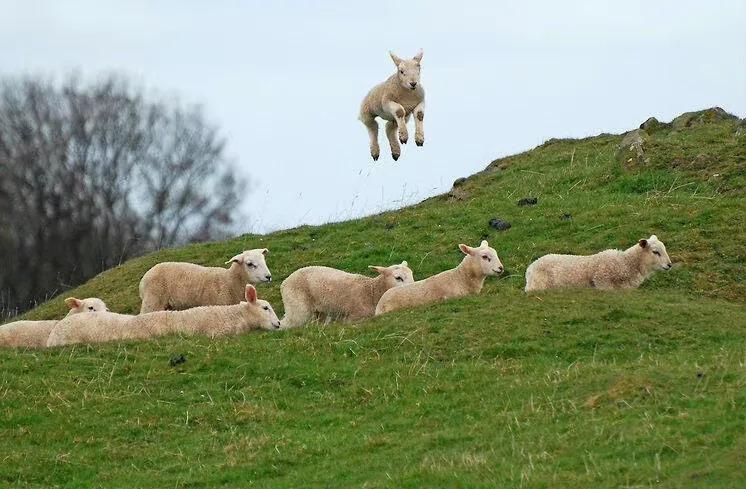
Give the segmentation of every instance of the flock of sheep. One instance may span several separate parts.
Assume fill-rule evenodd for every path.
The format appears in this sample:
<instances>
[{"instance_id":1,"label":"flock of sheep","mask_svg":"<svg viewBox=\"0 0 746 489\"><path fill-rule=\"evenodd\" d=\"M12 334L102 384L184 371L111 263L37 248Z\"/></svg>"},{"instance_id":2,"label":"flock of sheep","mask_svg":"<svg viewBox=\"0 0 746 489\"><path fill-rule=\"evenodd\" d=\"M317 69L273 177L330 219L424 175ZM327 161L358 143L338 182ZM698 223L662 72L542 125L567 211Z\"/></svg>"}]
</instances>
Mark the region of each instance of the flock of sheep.
<instances>
[{"instance_id":1,"label":"flock of sheep","mask_svg":"<svg viewBox=\"0 0 746 489\"><path fill-rule=\"evenodd\" d=\"M281 322L269 303L258 299L254 284L271 281L271 274L265 260L268 249L247 250L227 262L229 268L205 267L189 263L169 262L157 264L144 275L140 282L141 311L139 315L111 313L100 299L67 299L69 314L60 321L19 321L0 326L0 346L17 347L46 347L128 340L139 340L174 334L200 334L212 337L238 334L256 329L273 330L299 327L314 322L355 321L395 311L480 293L486 277L499 275L505 270L496 252L485 240L477 247L458 245L465 256L458 266L416 282L406 261L386 267L370 266L379 276L370 277L321 266L308 266L295 271L282 282L281 291L285 314ZM636 288L655 270L672 268L663 243L654 235L625 250L608 250L589 256L548 254L533 262L526 270L526 292L567 287L588 287L601 289Z\"/></svg>"},{"instance_id":2,"label":"flock of sheep","mask_svg":"<svg viewBox=\"0 0 746 489\"><path fill-rule=\"evenodd\" d=\"M258 299L254 284L271 281L272 276L266 262L267 249L246 250L227 261L228 268L206 267L189 263L166 262L155 265L142 278L139 285L141 308L139 315L118 314L109 311L101 299L65 299L71 311L60 321L18 321L0 326L0 347L42 347L147 339L171 334L234 335L256 329L273 330L299 327L314 322L355 321L399 310L480 293L486 277L500 275L504 268L495 250L483 240L478 247L458 245L465 256L457 267L416 282L406 261L386 267L370 266L379 276L370 277L321 266L304 267L294 272L282 282L281 291L285 314L281 322L269 303ZM608 250L589 256L548 254L533 262L526 270L526 292L567 287L588 287L601 289L636 288L655 270L672 268L664 243L654 235L625 250ZM377 116L387 120L386 131L393 159L397 161L408 138L406 124L411 114L415 113L415 141L418 146L424 145L424 91L419 82L420 66L423 54L421 50L412 60L403 60L390 52L398 72L371 90L362 103L360 119L369 130L371 155L375 161L379 156Z\"/></svg>"}]
</instances>

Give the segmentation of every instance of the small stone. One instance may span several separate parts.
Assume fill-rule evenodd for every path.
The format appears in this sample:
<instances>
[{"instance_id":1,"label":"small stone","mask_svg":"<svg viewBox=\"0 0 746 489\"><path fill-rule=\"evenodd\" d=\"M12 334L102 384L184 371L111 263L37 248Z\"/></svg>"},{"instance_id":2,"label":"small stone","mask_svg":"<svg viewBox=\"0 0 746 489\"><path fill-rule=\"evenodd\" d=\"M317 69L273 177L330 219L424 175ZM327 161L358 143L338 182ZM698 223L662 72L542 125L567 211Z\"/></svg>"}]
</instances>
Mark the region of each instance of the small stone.
<instances>
[{"instance_id":1,"label":"small stone","mask_svg":"<svg viewBox=\"0 0 746 489\"><path fill-rule=\"evenodd\" d=\"M525 197L527 198L523 198L518 201L518 206L532 206L537 204L538 200L538 198L534 197Z\"/></svg>"},{"instance_id":2,"label":"small stone","mask_svg":"<svg viewBox=\"0 0 746 489\"><path fill-rule=\"evenodd\" d=\"M457 187L462 185L468 180L464 177L460 177L453 182L453 187Z\"/></svg>"},{"instance_id":3,"label":"small stone","mask_svg":"<svg viewBox=\"0 0 746 489\"><path fill-rule=\"evenodd\" d=\"M498 218L494 218L489 221L489 226L496 230L503 231L508 229L511 228L511 224L508 222Z\"/></svg>"},{"instance_id":4,"label":"small stone","mask_svg":"<svg viewBox=\"0 0 746 489\"><path fill-rule=\"evenodd\" d=\"M184 363L186 362L186 357L182 354L183 355L173 356L169 361L170 366L174 367Z\"/></svg>"},{"instance_id":5,"label":"small stone","mask_svg":"<svg viewBox=\"0 0 746 489\"><path fill-rule=\"evenodd\" d=\"M572 217L570 213L563 213L560 218L564 221L568 221L572 220Z\"/></svg>"}]
</instances>

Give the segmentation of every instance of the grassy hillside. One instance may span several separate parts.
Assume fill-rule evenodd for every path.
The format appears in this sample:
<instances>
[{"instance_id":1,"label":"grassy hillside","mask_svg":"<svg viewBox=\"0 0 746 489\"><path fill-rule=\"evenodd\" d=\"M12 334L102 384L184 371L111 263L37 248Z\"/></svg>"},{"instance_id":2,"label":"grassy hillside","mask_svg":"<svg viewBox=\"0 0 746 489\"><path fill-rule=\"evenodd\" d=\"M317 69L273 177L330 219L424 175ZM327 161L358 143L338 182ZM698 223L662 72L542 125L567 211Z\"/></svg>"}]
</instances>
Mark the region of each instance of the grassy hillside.
<instances>
[{"instance_id":1,"label":"grassy hillside","mask_svg":"<svg viewBox=\"0 0 746 489\"><path fill-rule=\"evenodd\" d=\"M743 122L714 109L684 115L668 124L647 123L633 151L618 148L624 136L606 135L578 140L552 140L533 150L496 161L446 194L407 208L359 220L166 250L126 263L64 295L102 297L115 311L134 312L139 308L137 284L144 271L161 260L181 260L217 266L243 248L269 247L268 263L277 282L258 289L281 312L280 280L301 266L318 263L367 274L367 264L385 265L407 259L418 279L453 266L461 259L456 245L488 239L508 270L500 279L489 279L481 295L347 325L314 326L298 330L215 340L173 337L150 342L34 351L0 350L0 486L21 487L544 487L746 487L746 149ZM654 232L667 244L675 269L656 274L638 290L608 293L590 290L523 294L523 274L530 261L548 252L588 253L609 247L625 247ZM27 318L52 318L64 313L60 297L28 313ZM508 231L493 231L487 223L495 216L513 223ZM517 200L530 195L539 198L536 206L518 207ZM187 362L172 368L168 359L182 353Z\"/></svg>"}]
</instances>

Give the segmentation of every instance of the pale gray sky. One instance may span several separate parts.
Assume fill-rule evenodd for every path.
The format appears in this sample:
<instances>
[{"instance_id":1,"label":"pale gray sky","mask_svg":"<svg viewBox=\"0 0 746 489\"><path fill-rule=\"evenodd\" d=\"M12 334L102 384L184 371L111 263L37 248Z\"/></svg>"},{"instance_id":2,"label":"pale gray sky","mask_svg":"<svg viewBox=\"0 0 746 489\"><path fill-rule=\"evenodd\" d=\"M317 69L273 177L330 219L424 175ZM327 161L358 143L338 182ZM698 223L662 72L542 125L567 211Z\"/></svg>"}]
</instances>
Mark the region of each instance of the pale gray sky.
<instances>
[{"instance_id":1,"label":"pale gray sky","mask_svg":"<svg viewBox=\"0 0 746 489\"><path fill-rule=\"evenodd\" d=\"M346 219L414 202L448 189L454 179L482 169L491 159L528 149L551 137L577 137L631 129L652 115L666 121L682 112L717 105L742 117L746 114L746 1L718 1L468 1L464 2L397 0L310 2L268 1L237 2L143 1L1 1L0 6L0 74L63 75L75 69L87 77L110 71L125 72L146 88L177 95L184 102L202 104L210 120L219 125L228 139L228 154L236 161L237 171L253 177L254 185L245 204L254 232ZM376 164L369 158L367 132L357 118L359 104L368 89L394 72L387 50L409 57L424 47L422 82L427 94L424 148L407 145L399 162L393 162L381 132L382 157Z\"/></svg>"}]
</instances>

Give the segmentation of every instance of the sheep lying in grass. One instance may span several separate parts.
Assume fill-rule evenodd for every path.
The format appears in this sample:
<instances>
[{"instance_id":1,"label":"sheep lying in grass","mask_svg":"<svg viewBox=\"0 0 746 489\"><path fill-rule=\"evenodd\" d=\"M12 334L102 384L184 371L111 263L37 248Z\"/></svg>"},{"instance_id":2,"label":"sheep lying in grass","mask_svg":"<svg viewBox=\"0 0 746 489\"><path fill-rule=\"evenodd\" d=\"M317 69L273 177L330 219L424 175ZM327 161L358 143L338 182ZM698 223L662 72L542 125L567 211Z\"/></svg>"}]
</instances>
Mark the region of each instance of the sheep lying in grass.
<instances>
[{"instance_id":1,"label":"sheep lying in grass","mask_svg":"<svg viewBox=\"0 0 746 489\"><path fill-rule=\"evenodd\" d=\"M142 300L140 314L167 309L181 310L199 306L236 304L242 300L246 283L256 284L262 282L270 282L272 277L265 260L268 248L243 251L225 263L231 265L228 269L217 267L205 267L189 263L175 262L159 263L146 272L139 283L139 292Z\"/></svg>"},{"instance_id":2,"label":"sheep lying in grass","mask_svg":"<svg viewBox=\"0 0 746 489\"><path fill-rule=\"evenodd\" d=\"M504 268L495 250L489 247L488 241L482 241L479 247L473 248L463 244L459 245L460 250L466 255L456 268L448 270L414 283L391 289L384 293L375 310L376 315L398 310L437 302L452 298L465 296L480 293L486 276L496 276L503 272Z\"/></svg>"},{"instance_id":3,"label":"sheep lying in grass","mask_svg":"<svg viewBox=\"0 0 746 489\"><path fill-rule=\"evenodd\" d=\"M197 334L212 337L228 335L235 335L257 329L274 330L280 328L280 322L268 301L259 300L254 285L245 285L245 302L232 305L198 307L183 311L159 311L136 316L108 313L71 316L59 322L50 333L47 346L51 347L72 344L86 344L112 341L148 339L177 333L191 335Z\"/></svg>"},{"instance_id":4,"label":"sheep lying in grass","mask_svg":"<svg viewBox=\"0 0 746 489\"><path fill-rule=\"evenodd\" d=\"M38 321L19 321L13 322L0 326L0 346L7 347L42 347L46 346L47 340L51 331L59 321L57 320L42 320ZM70 309L67 314L67 317L82 313L108 311L107 307L101 299L95 298L79 299L71 297L64 300L66 304Z\"/></svg>"},{"instance_id":5,"label":"sheep lying in grass","mask_svg":"<svg viewBox=\"0 0 746 489\"><path fill-rule=\"evenodd\" d=\"M390 146L393 160L398 160L401 153L399 142L406 144L408 140L408 133L406 125L411 114L415 113L415 141L418 147L424 145L424 104L425 92L420 82L420 65L424 52L420 50L412 60L402 60L393 53L389 53L397 68L397 72L385 81L371 89L361 104L359 119L367 128L370 139L370 152L374 161L378 160L380 153L378 141L378 126L376 116L386 120L386 133Z\"/></svg>"},{"instance_id":6,"label":"sheep lying in grass","mask_svg":"<svg viewBox=\"0 0 746 489\"><path fill-rule=\"evenodd\" d=\"M607 289L636 288L657 269L669 270L672 265L664 245L654 234L649 239L642 239L633 246L624 251L612 249L588 256L548 254L534 261L526 270L526 292L531 291L565 287L573 287Z\"/></svg>"},{"instance_id":7,"label":"sheep lying in grass","mask_svg":"<svg viewBox=\"0 0 746 489\"><path fill-rule=\"evenodd\" d=\"M405 260L401 264L387 267L369 266L380 275L374 278L353 274L324 266L311 266L302 268L292 273L280 286L285 313L282 323L282 328L291 328L301 326L315 319L324 318L327 322L333 320L354 321L373 316L379 299L388 289L414 282L413 275Z\"/></svg>"}]
</instances>

